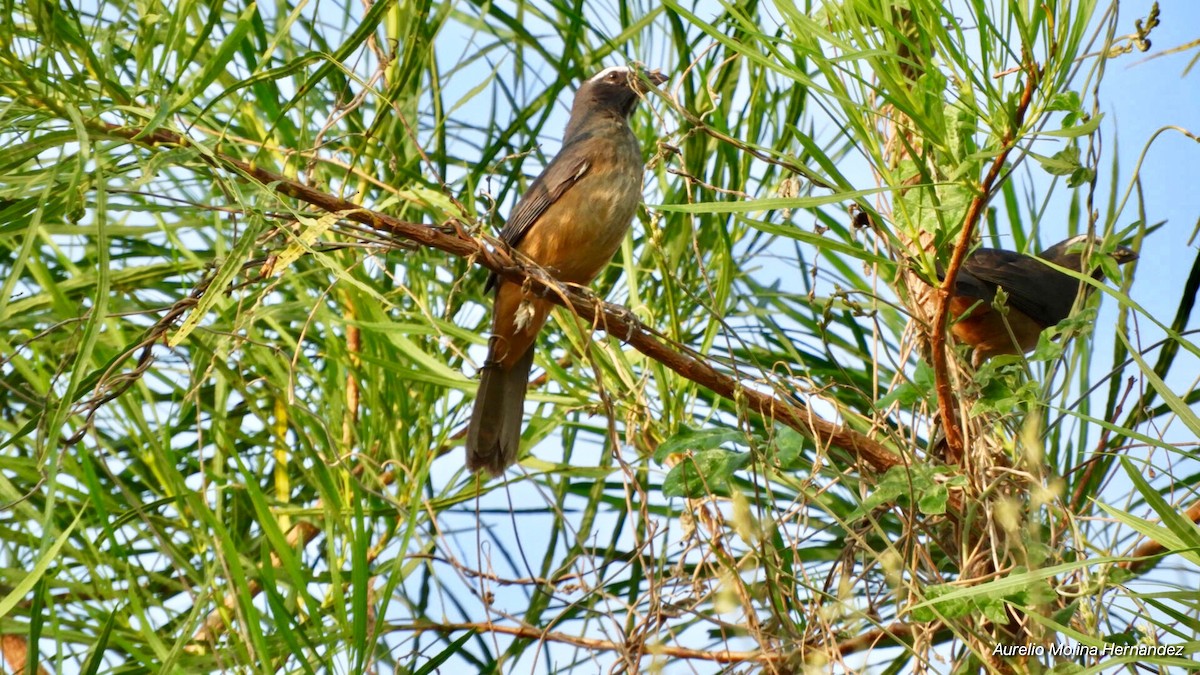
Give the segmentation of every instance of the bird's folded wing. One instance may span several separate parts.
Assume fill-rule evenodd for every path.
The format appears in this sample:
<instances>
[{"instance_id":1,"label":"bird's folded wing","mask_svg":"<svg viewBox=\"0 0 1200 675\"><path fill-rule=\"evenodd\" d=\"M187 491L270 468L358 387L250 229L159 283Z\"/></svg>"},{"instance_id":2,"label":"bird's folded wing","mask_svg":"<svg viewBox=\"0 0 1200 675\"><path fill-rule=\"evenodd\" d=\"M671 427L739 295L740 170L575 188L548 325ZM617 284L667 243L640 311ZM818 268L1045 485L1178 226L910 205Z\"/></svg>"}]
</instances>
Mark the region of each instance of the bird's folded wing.
<instances>
[{"instance_id":1,"label":"bird's folded wing","mask_svg":"<svg viewBox=\"0 0 1200 675\"><path fill-rule=\"evenodd\" d=\"M994 299L997 286L1004 289L1008 297L1008 305L1047 327L1057 324L1068 315L1073 304L1078 286L1073 279L1051 268L1038 259L1013 252L995 249L977 249L964 264L956 281L956 295L976 298L988 303Z\"/></svg>"},{"instance_id":2,"label":"bird's folded wing","mask_svg":"<svg viewBox=\"0 0 1200 675\"><path fill-rule=\"evenodd\" d=\"M557 201L591 169L591 163L586 154L581 152L573 152L571 148L565 148L551 162L517 203L500 235L500 239L510 246L516 247L533 226L545 213L549 207Z\"/></svg>"}]
</instances>

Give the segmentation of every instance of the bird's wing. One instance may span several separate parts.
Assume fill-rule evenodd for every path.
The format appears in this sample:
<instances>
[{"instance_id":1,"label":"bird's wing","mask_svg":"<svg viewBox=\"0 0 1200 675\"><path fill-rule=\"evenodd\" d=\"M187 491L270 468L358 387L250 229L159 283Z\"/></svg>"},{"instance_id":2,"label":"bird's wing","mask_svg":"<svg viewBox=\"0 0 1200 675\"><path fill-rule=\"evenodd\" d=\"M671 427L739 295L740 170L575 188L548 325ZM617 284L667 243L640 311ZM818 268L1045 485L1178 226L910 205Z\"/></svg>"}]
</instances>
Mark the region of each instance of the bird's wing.
<instances>
[{"instance_id":1,"label":"bird's wing","mask_svg":"<svg viewBox=\"0 0 1200 675\"><path fill-rule=\"evenodd\" d=\"M499 238L510 246L516 247L552 204L558 200L587 173L592 166L592 162L579 144L574 143L562 149L516 204Z\"/></svg>"},{"instance_id":2,"label":"bird's wing","mask_svg":"<svg viewBox=\"0 0 1200 675\"><path fill-rule=\"evenodd\" d=\"M990 303L994 297L997 285L1004 285L1011 274L1010 267L1023 256L1014 252L996 249L981 248L972 252L963 263L955 282L955 295L974 298ZM939 267L939 279L945 274Z\"/></svg>"},{"instance_id":3,"label":"bird's wing","mask_svg":"<svg viewBox=\"0 0 1200 675\"><path fill-rule=\"evenodd\" d=\"M995 249L978 249L964 263L956 282L956 295L976 298L988 303L994 299L997 285L1004 289L1008 297L1008 305L1020 311L1044 326L1052 326L1067 317L1079 286L1074 279L1051 268L1038 259L1013 252Z\"/></svg>"}]
</instances>

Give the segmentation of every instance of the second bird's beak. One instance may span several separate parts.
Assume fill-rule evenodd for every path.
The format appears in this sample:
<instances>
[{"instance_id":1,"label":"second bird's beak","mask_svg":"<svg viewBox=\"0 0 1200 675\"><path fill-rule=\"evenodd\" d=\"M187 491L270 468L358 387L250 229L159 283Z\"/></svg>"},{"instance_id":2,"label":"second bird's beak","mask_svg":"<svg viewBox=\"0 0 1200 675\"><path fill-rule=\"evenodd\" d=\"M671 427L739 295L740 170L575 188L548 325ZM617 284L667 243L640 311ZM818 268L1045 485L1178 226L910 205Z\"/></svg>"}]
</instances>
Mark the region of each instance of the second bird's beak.
<instances>
[{"instance_id":1,"label":"second bird's beak","mask_svg":"<svg viewBox=\"0 0 1200 675\"><path fill-rule=\"evenodd\" d=\"M1120 266L1138 259L1139 256L1137 252L1130 248L1123 246L1117 246L1112 252L1112 256Z\"/></svg>"}]
</instances>

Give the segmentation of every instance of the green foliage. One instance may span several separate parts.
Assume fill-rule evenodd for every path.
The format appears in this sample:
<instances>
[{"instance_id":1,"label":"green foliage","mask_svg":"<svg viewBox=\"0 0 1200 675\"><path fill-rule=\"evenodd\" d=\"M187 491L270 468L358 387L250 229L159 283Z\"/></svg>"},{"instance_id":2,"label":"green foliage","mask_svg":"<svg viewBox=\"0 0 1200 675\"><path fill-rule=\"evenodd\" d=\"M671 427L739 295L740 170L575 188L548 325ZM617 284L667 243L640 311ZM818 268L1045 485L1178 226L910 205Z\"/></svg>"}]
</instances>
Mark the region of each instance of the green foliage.
<instances>
[{"instance_id":1,"label":"green foliage","mask_svg":"<svg viewBox=\"0 0 1200 675\"><path fill-rule=\"evenodd\" d=\"M874 509L895 505L906 508L916 507L919 512L925 515L940 515L945 513L950 489L965 487L966 477L959 475L950 476L948 467L918 464L910 467L901 466L895 467L882 476L872 492L848 519L855 520L865 516Z\"/></svg>"}]
</instances>

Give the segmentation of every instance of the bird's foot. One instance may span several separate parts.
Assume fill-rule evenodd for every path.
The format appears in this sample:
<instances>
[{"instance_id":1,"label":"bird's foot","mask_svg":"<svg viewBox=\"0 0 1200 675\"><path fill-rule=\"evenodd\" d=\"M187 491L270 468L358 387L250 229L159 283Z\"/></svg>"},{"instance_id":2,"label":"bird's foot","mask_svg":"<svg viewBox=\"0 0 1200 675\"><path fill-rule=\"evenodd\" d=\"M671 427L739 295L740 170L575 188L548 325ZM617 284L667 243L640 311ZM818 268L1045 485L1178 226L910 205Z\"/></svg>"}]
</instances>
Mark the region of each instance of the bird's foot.
<instances>
[{"instance_id":1,"label":"bird's foot","mask_svg":"<svg viewBox=\"0 0 1200 675\"><path fill-rule=\"evenodd\" d=\"M631 308L621 305L608 305L609 312L617 319L620 325L610 327L605 315L606 304L602 301L597 299L596 311L598 319L605 322L605 327L608 332L627 344L639 330L640 320Z\"/></svg>"},{"instance_id":2,"label":"bird's foot","mask_svg":"<svg viewBox=\"0 0 1200 675\"><path fill-rule=\"evenodd\" d=\"M461 238L470 238L471 236L463 222L457 218L451 218L433 227L442 233L455 235Z\"/></svg>"}]
</instances>

